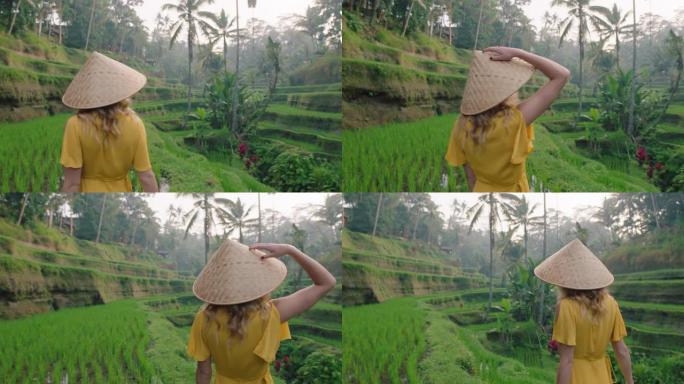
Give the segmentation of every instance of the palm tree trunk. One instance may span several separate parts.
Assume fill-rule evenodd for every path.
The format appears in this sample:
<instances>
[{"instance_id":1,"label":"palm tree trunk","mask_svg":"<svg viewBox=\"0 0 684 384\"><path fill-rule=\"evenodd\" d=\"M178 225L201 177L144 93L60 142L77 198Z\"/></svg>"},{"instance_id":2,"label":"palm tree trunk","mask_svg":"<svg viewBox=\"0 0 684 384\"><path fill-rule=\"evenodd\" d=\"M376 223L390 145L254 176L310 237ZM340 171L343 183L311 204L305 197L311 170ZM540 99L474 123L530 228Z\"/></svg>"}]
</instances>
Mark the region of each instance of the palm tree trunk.
<instances>
[{"instance_id":1,"label":"palm tree trunk","mask_svg":"<svg viewBox=\"0 0 684 384\"><path fill-rule=\"evenodd\" d=\"M479 37L480 25L481 23L483 10L484 0L480 0L480 8L477 26L475 39L474 43L473 50L477 49L477 45Z\"/></svg>"},{"instance_id":2,"label":"palm tree trunk","mask_svg":"<svg viewBox=\"0 0 684 384\"><path fill-rule=\"evenodd\" d=\"M103 219L105 206L107 195L108 194L103 194L102 204L101 209L98 226L95 243L99 243L101 232L102 223Z\"/></svg>"},{"instance_id":3,"label":"palm tree trunk","mask_svg":"<svg viewBox=\"0 0 684 384\"><path fill-rule=\"evenodd\" d=\"M582 110L583 92L583 72L584 50L584 36L583 29L584 17L583 8L579 6L579 27L578 38L580 54L579 63L579 98L578 109L574 124L575 127L581 115Z\"/></svg>"},{"instance_id":4,"label":"palm tree trunk","mask_svg":"<svg viewBox=\"0 0 684 384\"><path fill-rule=\"evenodd\" d=\"M188 91L187 98L188 96L187 114L191 114L192 86L192 72L193 50L193 40L192 42L193 37L191 32L192 28L191 25L193 21L191 19L188 26ZM188 116L188 115L184 116L187 123Z\"/></svg>"},{"instance_id":5,"label":"palm tree trunk","mask_svg":"<svg viewBox=\"0 0 684 384\"><path fill-rule=\"evenodd\" d=\"M528 250L528 236L527 225L527 221L525 221L523 225L524 231L524 238L525 256L526 262L529 261Z\"/></svg>"},{"instance_id":6,"label":"palm tree trunk","mask_svg":"<svg viewBox=\"0 0 684 384\"><path fill-rule=\"evenodd\" d=\"M16 10L11 11L13 12L13 14L9 28L8 33L10 35L11 35L16 21L17 14L18 14L20 10L21 0L19 0L17 1Z\"/></svg>"},{"instance_id":7,"label":"palm tree trunk","mask_svg":"<svg viewBox=\"0 0 684 384\"><path fill-rule=\"evenodd\" d=\"M403 28L401 36L403 37L406 34L411 15L415 0L412 0L410 4L409 8L405 15L404 19Z\"/></svg>"},{"instance_id":8,"label":"palm tree trunk","mask_svg":"<svg viewBox=\"0 0 684 384\"><path fill-rule=\"evenodd\" d=\"M227 75L228 71L227 70L227 48L228 48L225 35L224 37L223 35L223 50L224 68L224 76Z\"/></svg>"},{"instance_id":9,"label":"palm tree trunk","mask_svg":"<svg viewBox=\"0 0 684 384\"><path fill-rule=\"evenodd\" d=\"M384 194L380 193L377 208L376 206L376 211L375 215L374 224L373 228L372 237L375 237L376 233L377 225L383 197L383 195Z\"/></svg>"},{"instance_id":10,"label":"palm tree trunk","mask_svg":"<svg viewBox=\"0 0 684 384\"><path fill-rule=\"evenodd\" d=\"M260 194L261 193L257 192L258 204L258 233L257 242L261 242L262 234L262 222L261 207L261 203Z\"/></svg>"},{"instance_id":11,"label":"palm tree trunk","mask_svg":"<svg viewBox=\"0 0 684 384\"><path fill-rule=\"evenodd\" d=\"M24 193L21 207L19 215L17 222L17 225L21 225L22 222L24 217L25 209L28 203L29 195L29 193Z\"/></svg>"},{"instance_id":12,"label":"palm tree trunk","mask_svg":"<svg viewBox=\"0 0 684 384\"><path fill-rule=\"evenodd\" d=\"M92 24L94 16L96 0L92 0L91 11L88 26L87 33L86 37L85 50L88 50L89 42L90 37L91 33Z\"/></svg>"},{"instance_id":13,"label":"palm tree trunk","mask_svg":"<svg viewBox=\"0 0 684 384\"><path fill-rule=\"evenodd\" d=\"M491 312L492 303L493 299L493 254L495 242L494 231L494 218L495 220L494 212L493 193L489 192L489 234L490 240L489 275L489 293L488 302L487 313Z\"/></svg>"},{"instance_id":14,"label":"palm tree trunk","mask_svg":"<svg viewBox=\"0 0 684 384\"><path fill-rule=\"evenodd\" d=\"M233 91L232 116L231 126L231 130L235 133L239 132L238 123L238 112L239 94L240 84L239 80L240 72L239 64L240 60L240 46L239 5L238 0L235 1L236 7L236 60L235 83L235 87Z\"/></svg>"},{"instance_id":15,"label":"palm tree trunk","mask_svg":"<svg viewBox=\"0 0 684 384\"><path fill-rule=\"evenodd\" d=\"M209 242L209 229L210 221L208 203L208 194L204 193L204 240L205 250L204 254L205 258L205 266L208 262Z\"/></svg>"},{"instance_id":16,"label":"palm tree trunk","mask_svg":"<svg viewBox=\"0 0 684 384\"><path fill-rule=\"evenodd\" d=\"M634 113L635 103L636 85L635 87L636 79L636 54L637 56L636 47L637 34L636 21L636 15L635 0L633 0L633 11L632 9L633 17L633 47L632 70L632 79L630 89L630 103L628 125L628 132L630 137L634 137Z\"/></svg>"},{"instance_id":17,"label":"palm tree trunk","mask_svg":"<svg viewBox=\"0 0 684 384\"><path fill-rule=\"evenodd\" d=\"M619 30L615 32L615 41L616 57L616 61L617 69L620 70L620 64L619 45Z\"/></svg>"},{"instance_id":18,"label":"palm tree trunk","mask_svg":"<svg viewBox=\"0 0 684 384\"><path fill-rule=\"evenodd\" d=\"M544 217L543 222L543 237L542 258L543 261L546 257L546 249L547 243L546 239L547 227L547 218L546 197L546 193L544 193L543 196ZM542 286L540 302L539 313L539 324L543 326L544 318L545 293L544 287Z\"/></svg>"}]
</instances>

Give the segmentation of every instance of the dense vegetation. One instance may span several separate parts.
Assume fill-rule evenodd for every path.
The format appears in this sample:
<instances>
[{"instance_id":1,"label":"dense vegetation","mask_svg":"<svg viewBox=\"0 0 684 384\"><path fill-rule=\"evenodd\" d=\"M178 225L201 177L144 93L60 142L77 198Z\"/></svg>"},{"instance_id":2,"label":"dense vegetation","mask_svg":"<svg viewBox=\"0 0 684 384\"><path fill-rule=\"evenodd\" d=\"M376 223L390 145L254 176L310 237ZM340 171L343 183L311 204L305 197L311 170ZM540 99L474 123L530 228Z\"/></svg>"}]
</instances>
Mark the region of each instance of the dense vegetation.
<instances>
[{"instance_id":1,"label":"dense vegetation","mask_svg":"<svg viewBox=\"0 0 684 384\"><path fill-rule=\"evenodd\" d=\"M668 20L648 12L639 20L635 40L630 11L596 6L590 2L554 1L545 16L543 27L534 26L523 10L529 1L503 1L491 2L436 0L425 1L391 0L345 1L343 59L345 128L362 128L344 132L344 142L350 144L344 155L343 167L344 189L351 191L462 191L467 187L460 170L454 173L441 159L444 153L456 112L460 103L470 58L468 50L495 45L507 45L530 50L558 61L573 72L572 83L566 86L561 98L535 124L537 134L534 153L529 157L528 176L535 190L568 191L681 191L682 168L681 137L676 128L682 124L680 107L684 26L679 17ZM543 76L537 75L520 91L523 98L544 82ZM578 18L588 27L578 35ZM389 171L394 163L400 164L399 170ZM566 18L558 16L565 11L569 12Z\"/></svg>"},{"instance_id":2,"label":"dense vegetation","mask_svg":"<svg viewBox=\"0 0 684 384\"><path fill-rule=\"evenodd\" d=\"M546 383L554 380L558 359L556 352L549 347L554 302L552 289L532 275L536 264L573 238L578 238L589 246L616 275L616 280L609 291L617 298L628 327L627 344L632 352L635 381L676 383L682 380L680 365L683 353L680 342L684 336L682 302L678 294L682 286L682 194L626 193L605 196L604 202L588 207L564 194L527 196L504 194L456 195L452 202L426 194L346 194L348 231L342 237L345 296L344 348L353 352L345 355L343 370L352 383L449 383L456 379L468 383ZM407 344L417 348L406 349Z\"/></svg>"},{"instance_id":3,"label":"dense vegetation","mask_svg":"<svg viewBox=\"0 0 684 384\"><path fill-rule=\"evenodd\" d=\"M327 0L313 0L305 15L294 15L277 28L268 25L253 14L238 26L238 15L208 12L209 1L167 3L158 14L154 30L148 33L135 10L142 1L95 0L91 2L73 1L48 2L10 1L0 6L0 23L9 33L0 33L0 92L0 122L10 121L19 123L0 124L8 139L0 154L8 166L0 174L1 191L57 191L60 185L59 145L67 110L60 102L61 95L91 50L96 49L141 71L148 76L148 86L136 96L134 108L146 122L152 165L164 191L338 191L341 147L340 65L338 55L340 44L339 3ZM41 167L31 168L33 159L40 159ZM35 119L48 115L54 118Z\"/></svg>"},{"instance_id":4,"label":"dense vegetation","mask_svg":"<svg viewBox=\"0 0 684 384\"><path fill-rule=\"evenodd\" d=\"M277 209L262 209L258 197L256 207L246 203L247 194L235 197L207 194L186 197L148 196L133 194L16 194L0 194L0 328L3 332L0 350L6 358L0 364L0 376L14 382L26 377L36 381L111 382L184 382L194 377L195 364L185 353L190 325L201 304L190 291L193 278L207 261L202 253L214 250L227 235L248 244L256 241L293 243L320 261L334 274L340 275L339 233L342 208L340 195L330 195L319 205L312 199L305 218L293 218L278 210L288 204L284 199ZM324 376L327 383L340 379L341 367L341 286L308 312L290 321L293 340L284 342L272 370L279 383L309 383ZM290 272L287 280L272 296L277 297L289 294L311 283L292 260L284 258ZM170 204L167 210L156 208L166 204Z\"/></svg>"}]
</instances>

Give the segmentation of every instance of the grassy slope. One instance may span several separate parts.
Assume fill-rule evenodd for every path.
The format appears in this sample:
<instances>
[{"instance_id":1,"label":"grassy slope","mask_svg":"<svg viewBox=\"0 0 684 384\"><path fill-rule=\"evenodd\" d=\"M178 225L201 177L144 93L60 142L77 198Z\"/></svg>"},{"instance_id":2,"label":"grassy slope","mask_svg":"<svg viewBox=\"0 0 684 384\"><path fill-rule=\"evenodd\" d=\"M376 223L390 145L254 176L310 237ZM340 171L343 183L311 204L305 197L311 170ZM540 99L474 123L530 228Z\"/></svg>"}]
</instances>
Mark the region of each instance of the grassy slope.
<instances>
[{"instance_id":1,"label":"grassy slope","mask_svg":"<svg viewBox=\"0 0 684 384\"><path fill-rule=\"evenodd\" d=\"M448 169L442 160L456 115L429 117L436 112L451 112L458 105L463 84L451 83L445 79L466 76L470 53L465 51L450 48L441 41L419 34L404 39L379 26L369 27L355 15L346 14L344 55L345 127L369 127L356 131L349 130L343 133L343 190L355 191L465 191L466 185L461 170ZM536 151L528 159L528 176L552 191L657 191L635 161L604 157L599 158L575 148L574 140L582 137L584 131L556 133L556 126L566 130L570 123L567 118L576 104L573 99L562 99L554 104L555 115L541 118L536 124L537 130ZM383 125L375 125L368 115L379 111L391 121ZM453 107L424 108L432 99L439 100L449 99ZM545 80L536 76L522 93L527 94ZM553 126L553 134L544 128L547 123ZM355 104L356 98L363 101Z\"/></svg>"},{"instance_id":2,"label":"grassy slope","mask_svg":"<svg viewBox=\"0 0 684 384\"><path fill-rule=\"evenodd\" d=\"M20 190L25 191L57 191L61 172L59 157L64 124L69 114L59 114L16 123L0 123L4 144L0 148L0 157L5 165L0 172L0 191ZM28 32L21 40L1 34L2 49L0 55L0 86L8 87L6 91L17 93L18 97L30 100L38 100L45 96L42 87L49 87L54 94L48 97L59 96L86 57L83 51L57 46ZM212 161L185 148L180 141L161 132L151 124L147 124L151 160L158 177L162 177L171 191L268 191L272 190L249 175L241 164L234 166L222 161ZM174 88L150 86L144 89L137 99L151 100L162 98L168 101L153 101L136 104L144 120L147 111L153 114L165 109L185 105L185 101L175 100L176 94ZM141 63L134 62L129 64L148 73L152 69ZM162 85L158 79L151 78L151 83Z\"/></svg>"}]
</instances>

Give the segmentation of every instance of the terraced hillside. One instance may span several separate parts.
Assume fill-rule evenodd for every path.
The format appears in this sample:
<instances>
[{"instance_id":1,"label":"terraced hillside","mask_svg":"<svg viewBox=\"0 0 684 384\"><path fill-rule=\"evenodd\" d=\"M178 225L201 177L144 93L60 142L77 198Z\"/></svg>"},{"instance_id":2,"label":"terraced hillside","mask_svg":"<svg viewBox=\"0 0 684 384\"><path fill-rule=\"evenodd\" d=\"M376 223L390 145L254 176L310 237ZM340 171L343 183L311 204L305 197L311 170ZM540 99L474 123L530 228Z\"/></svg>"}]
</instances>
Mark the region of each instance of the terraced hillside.
<instances>
[{"instance_id":1,"label":"terraced hillside","mask_svg":"<svg viewBox=\"0 0 684 384\"><path fill-rule=\"evenodd\" d=\"M344 13L343 94L344 127L343 180L344 190L357 192L374 191L394 192L399 191L465 191L467 187L461 169L450 169L443 159L460 102L471 56L469 51L450 47L442 41L419 33L404 38L376 24L372 27L353 13ZM587 150L585 126L572 129L573 112L577 105L575 85L567 85L561 98L546 115L535 122L535 149L528 159L528 175L531 184L537 191L543 187L553 191L654 191L658 190L635 159L627 160L633 151L622 147L612 156ZM537 74L520 90L522 99L546 81L543 75ZM675 130L669 122L660 127L664 138ZM590 106L596 99L585 97L585 105ZM665 121L677 121L676 115L669 114Z\"/></svg>"},{"instance_id":2,"label":"terraced hillside","mask_svg":"<svg viewBox=\"0 0 684 384\"><path fill-rule=\"evenodd\" d=\"M63 128L69 112L60 102L61 95L86 57L86 52L55 45L28 32L20 41L0 33L0 39L3 43L0 49L0 126L4 139L0 152L3 166L0 170L0 191L56 191L59 187L62 170L59 161ZM148 74L148 84L135 98L133 107L141 116L146 124L151 160L163 191L269 191L273 189L251 175L241 160L224 152L212 153L210 148L198 150L194 131L184 129L181 123L187 105L184 87L154 76L154 69L147 64L120 58L128 64ZM341 119L339 103L339 84L284 88L280 91L278 104L272 105L260 127L265 136L282 144L278 149L297 147L303 151L339 164L340 143L339 126ZM228 132L211 132L215 136L228 135ZM202 101L198 92L195 103L198 107Z\"/></svg>"},{"instance_id":3,"label":"terraced hillside","mask_svg":"<svg viewBox=\"0 0 684 384\"><path fill-rule=\"evenodd\" d=\"M343 230L342 241L343 263L343 305L352 305L382 302L395 297L410 295L423 295L431 293L464 289L483 286L484 281L481 275L461 271L454 262L450 261L445 253L436 248L397 239L374 238L365 234Z\"/></svg>"},{"instance_id":4,"label":"terraced hillside","mask_svg":"<svg viewBox=\"0 0 684 384\"><path fill-rule=\"evenodd\" d=\"M504 287L494 289L495 311L486 316L488 289L477 287L436 292L404 292L396 297L373 304L344 307L344 354L343 370L350 383L453 383L457 378L459 383L553 383L558 362L558 357L547 350L549 335L534 323L508 320L504 308L509 305ZM684 357L683 345L684 309L680 294L684 286L684 272L678 268L616 275L616 283L609 289L619 302L627 324L629 336L626 341L632 351L635 379L644 383L659 377L664 383L675 383L683 380L678 366ZM367 261L383 268L394 263L378 252L380 244L386 249L399 246L386 239L376 239L376 247L363 235L345 237L345 274L349 260L364 252L378 256ZM428 257L407 257L409 264L402 264L403 269L435 270ZM369 280L371 292L385 284L383 280ZM501 329L505 326L509 331L510 343L502 341ZM405 348L407 344L416 348Z\"/></svg>"},{"instance_id":5,"label":"terraced hillside","mask_svg":"<svg viewBox=\"0 0 684 384\"><path fill-rule=\"evenodd\" d=\"M121 245L109 245L74 239L55 230L39 226L37 232L27 231L3 220L0 224L0 307L0 318L15 318L56 309L107 303L124 298L139 297L178 292L185 292L190 289L192 281L177 274L173 269L174 265L151 253Z\"/></svg>"}]
</instances>

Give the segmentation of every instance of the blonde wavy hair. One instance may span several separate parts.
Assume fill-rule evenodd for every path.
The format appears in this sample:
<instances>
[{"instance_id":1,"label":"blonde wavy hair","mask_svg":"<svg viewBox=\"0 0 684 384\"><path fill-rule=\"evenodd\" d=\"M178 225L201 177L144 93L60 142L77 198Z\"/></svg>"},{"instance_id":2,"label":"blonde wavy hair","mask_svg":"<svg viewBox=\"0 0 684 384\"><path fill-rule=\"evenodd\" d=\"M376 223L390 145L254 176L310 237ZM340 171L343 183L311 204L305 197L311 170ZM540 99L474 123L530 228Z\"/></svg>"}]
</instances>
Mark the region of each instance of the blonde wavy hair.
<instances>
[{"instance_id":1,"label":"blonde wavy hair","mask_svg":"<svg viewBox=\"0 0 684 384\"><path fill-rule=\"evenodd\" d=\"M114 104L99 108L83 110L79 110L77 114L78 118L90 128L96 140L105 144L111 139L120 135L121 131L118 125L118 116L122 114L127 116L136 115L130 107L132 103L130 99L126 99Z\"/></svg>"},{"instance_id":2,"label":"blonde wavy hair","mask_svg":"<svg viewBox=\"0 0 684 384\"><path fill-rule=\"evenodd\" d=\"M588 313L590 318L594 321L598 319L605 309L604 303L606 298L609 294L606 288L590 290L577 290L560 287L558 287L558 301L566 298L580 303L583 313Z\"/></svg>"},{"instance_id":3,"label":"blonde wavy hair","mask_svg":"<svg viewBox=\"0 0 684 384\"><path fill-rule=\"evenodd\" d=\"M457 124L458 129L465 131L466 137L471 137L473 141L476 145L484 144L486 137L491 126L491 119L498 115L499 113L503 113L504 117L508 120L512 115L512 108L518 105L520 102L517 91L516 92L497 105L487 110L475 115L460 115ZM471 129L467 130L468 122L471 122Z\"/></svg>"},{"instance_id":4,"label":"blonde wavy hair","mask_svg":"<svg viewBox=\"0 0 684 384\"><path fill-rule=\"evenodd\" d=\"M217 340L221 330L225 325L229 333L229 343L231 339L242 340L245 335L248 322L251 316L255 313L260 314L264 320L267 318L270 308L270 295L266 295L258 299L244 303L229 305L225 305L205 304L202 308L203 312L207 319L207 323L216 322L217 326L216 336ZM228 321L224 324L220 323L216 317L219 311L226 311L228 315Z\"/></svg>"}]
</instances>

